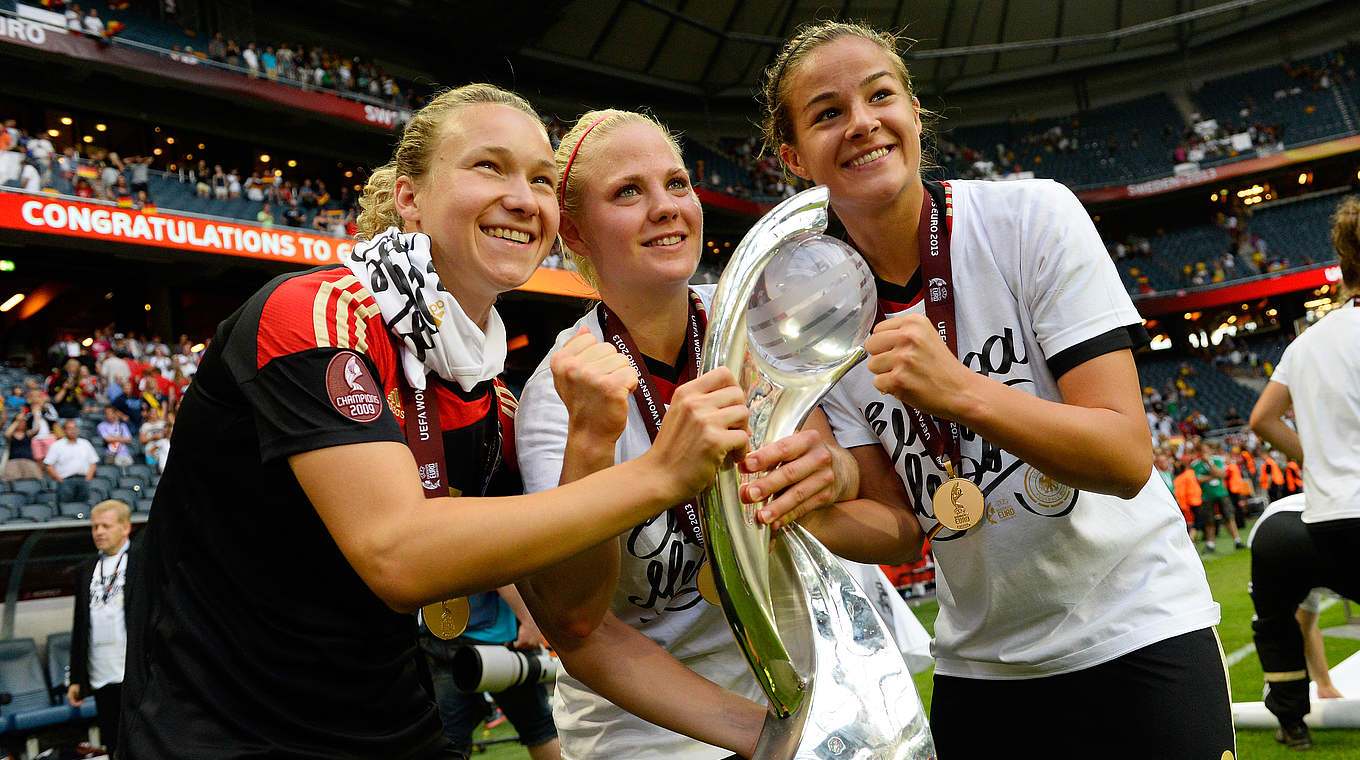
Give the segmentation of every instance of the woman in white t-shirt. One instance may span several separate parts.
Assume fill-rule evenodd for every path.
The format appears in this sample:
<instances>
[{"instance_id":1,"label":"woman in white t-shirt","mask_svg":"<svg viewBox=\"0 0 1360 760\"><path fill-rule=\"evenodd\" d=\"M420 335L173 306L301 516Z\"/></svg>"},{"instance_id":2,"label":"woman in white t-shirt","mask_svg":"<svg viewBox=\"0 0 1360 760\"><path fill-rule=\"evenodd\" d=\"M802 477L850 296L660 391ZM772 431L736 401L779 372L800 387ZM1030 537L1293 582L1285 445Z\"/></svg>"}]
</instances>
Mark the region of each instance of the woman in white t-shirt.
<instances>
[{"instance_id":1,"label":"woman in white t-shirt","mask_svg":"<svg viewBox=\"0 0 1360 760\"><path fill-rule=\"evenodd\" d=\"M839 442L858 458L862 483L900 480L931 543L940 576L931 723L941 758L1011 754L1020 735L1036 736L1046 754L1157 757L1222 757L1235 751L1226 674L1214 628L1220 615L1176 504L1152 469L1152 453L1130 346L1146 333L1086 212L1067 189L1051 181L925 183L921 177L922 112L893 38L864 26L826 22L805 27L783 47L765 76L766 141L794 174L830 189L831 207L878 277L880 320L866 346L871 356L834 387L823 404Z\"/></svg>"},{"instance_id":2,"label":"woman in white t-shirt","mask_svg":"<svg viewBox=\"0 0 1360 760\"><path fill-rule=\"evenodd\" d=\"M1278 738L1294 747L1311 743L1302 718L1310 709L1303 643L1294 621L1294 609L1313 586L1327 586L1347 598L1360 599L1360 576L1354 560L1360 550L1360 389L1360 197L1345 198L1333 217L1332 238L1341 269L1340 306L1299 336L1286 349L1251 414L1250 425L1257 434L1303 466L1304 506L1299 520L1276 520L1262 526L1252 546L1253 568L1254 637L1269 686L1264 702L1281 723ZM1298 432L1281 418L1292 406Z\"/></svg>"},{"instance_id":3,"label":"woman in white t-shirt","mask_svg":"<svg viewBox=\"0 0 1360 760\"><path fill-rule=\"evenodd\" d=\"M702 213L676 142L654 119L634 112L598 111L585 114L558 147L564 242L579 270L597 287L604 302L564 332L524 387L516 420L518 454L527 492L543 491L645 453L652 445L648 422L658 422L696 368L712 286L689 287L701 255ZM566 670L558 676L554 713L564 758L711 759L750 754L765 716L757 686L719 608L701 599L696 581L705 553L697 532L688 529L698 505L681 505L519 585L538 623L563 660ZM782 494L761 511L761 519L778 527L814 508L855 494L855 462L845 451L824 445L831 433L819 413L804 431L748 455L742 464L754 473L784 462L784 466L747 486L743 498L759 501L753 489ZM904 561L919 552L920 530L908 513L861 499L814 511L801 521L828 545L858 560ZM571 419L553 377L593 378L594 405ZM858 521L854 530L838 529L838 517L853 511ZM882 535L877 547L865 535Z\"/></svg>"}]
</instances>

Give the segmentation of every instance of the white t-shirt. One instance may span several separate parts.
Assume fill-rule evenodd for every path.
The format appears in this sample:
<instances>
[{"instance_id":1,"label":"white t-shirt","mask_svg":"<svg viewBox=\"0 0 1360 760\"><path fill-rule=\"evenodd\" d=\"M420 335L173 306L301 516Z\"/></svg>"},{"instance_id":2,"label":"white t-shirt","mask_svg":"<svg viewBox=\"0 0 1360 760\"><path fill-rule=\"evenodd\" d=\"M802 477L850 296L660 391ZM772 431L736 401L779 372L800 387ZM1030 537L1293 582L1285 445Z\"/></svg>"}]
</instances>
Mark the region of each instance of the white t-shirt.
<instances>
[{"instance_id":1,"label":"white t-shirt","mask_svg":"<svg viewBox=\"0 0 1360 760\"><path fill-rule=\"evenodd\" d=\"M639 630L694 671L725 688L761 702L765 701L741 654L720 609L703 601L694 582L705 553L688 539L667 511L651 521L639 525L621 537L621 563L619 584L609 609L616 617ZM731 753L650 724L600 697L562 669L558 674L554 714L564 759L605 758L707 760L728 757ZM597 339L604 339L594 310L559 335L556 343L525 385L516 417L516 445L526 492L538 492L558 486L566 442L568 414L555 389L548 361L585 324ZM630 402L627 425L616 446L615 463L631 460L648 450L651 444L640 410ZM714 286L700 286L695 289L707 306Z\"/></svg>"},{"instance_id":2,"label":"white t-shirt","mask_svg":"<svg viewBox=\"0 0 1360 760\"><path fill-rule=\"evenodd\" d=\"M91 690L110 684L122 683L124 677L126 642L126 635L124 593L127 570L127 553L131 543L125 541L121 550L110 556L101 556L92 573L90 580L90 644L88 666Z\"/></svg>"},{"instance_id":3,"label":"white t-shirt","mask_svg":"<svg viewBox=\"0 0 1360 760\"><path fill-rule=\"evenodd\" d=\"M54 442L44 458L44 464L50 465L61 479L78 476L82 477L88 474L90 466L98 463L99 459L92 445L87 440L78 438L74 440L63 438Z\"/></svg>"},{"instance_id":4,"label":"white t-shirt","mask_svg":"<svg viewBox=\"0 0 1360 760\"><path fill-rule=\"evenodd\" d=\"M1094 666L1158 641L1217 624L1220 615L1177 505L1159 476L1150 471L1144 489L1133 499L1073 490L966 429L962 438L963 474L978 484L986 495L987 511L980 524L960 535L944 529L931 544L939 570L935 652L937 674L988 679L1020 679L1060 674ZM1044 399L1062 400L1049 362L1073 366L1098 353L1099 337L1141 322L1087 214L1069 190L1047 179L1004 182L953 181L952 251L958 345L964 364L973 370ZM929 511L931 495L944 478L919 443L911 420L899 401L876 391L868 367L861 362L834 388L822 403L839 442L844 446L883 445L913 499ZM918 508L918 518L928 532L937 522ZM908 311L925 312L920 302Z\"/></svg>"},{"instance_id":5,"label":"white t-shirt","mask_svg":"<svg viewBox=\"0 0 1360 760\"><path fill-rule=\"evenodd\" d=\"M1304 457L1303 477L1307 506L1301 519L1307 524L1360 517L1360 419L1360 310L1348 303L1331 312L1293 341L1285 350L1270 380L1289 388Z\"/></svg>"}]
</instances>

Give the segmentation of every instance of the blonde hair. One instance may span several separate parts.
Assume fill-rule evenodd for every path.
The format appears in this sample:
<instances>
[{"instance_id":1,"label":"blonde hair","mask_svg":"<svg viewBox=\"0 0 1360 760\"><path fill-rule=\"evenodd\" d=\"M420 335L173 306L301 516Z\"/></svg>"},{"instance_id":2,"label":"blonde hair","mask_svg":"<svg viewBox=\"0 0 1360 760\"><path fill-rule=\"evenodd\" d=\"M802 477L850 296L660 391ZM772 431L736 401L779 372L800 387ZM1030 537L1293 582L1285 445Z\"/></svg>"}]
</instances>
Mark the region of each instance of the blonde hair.
<instances>
[{"instance_id":1,"label":"blonde hair","mask_svg":"<svg viewBox=\"0 0 1360 760\"><path fill-rule=\"evenodd\" d=\"M915 97L916 93L908 67L897 48L902 38L859 23L831 21L823 21L801 26L779 51L771 65L765 69L761 90L762 120L760 126L765 150L778 154L780 145L795 145L793 121L787 102L787 81L808 55L825 44L847 37L855 37L869 41L879 46L892 61L894 70L909 97ZM921 107L919 111L922 120L921 151L921 168L934 168L933 157L927 147L927 137L934 132L926 127L934 121L936 113Z\"/></svg>"},{"instance_id":2,"label":"blonde hair","mask_svg":"<svg viewBox=\"0 0 1360 760\"><path fill-rule=\"evenodd\" d=\"M91 508L90 512L91 518L103 512L110 511L115 512L118 522L125 524L130 524L131 511L129 506L124 501L113 499L109 499L100 502Z\"/></svg>"},{"instance_id":3,"label":"blonde hair","mask_svg":"<svg viewBox=\"0 0 1360 760\"><path fill-rule=\"evenodd\" d=\"M426 173L448 117L453 111L463 106L479 104L498 104L516 109L530 116L541 125L543 121L524 97L490 84L474 83L443 92L414 114L404 129L390 161L372 172L359 199L361 210L356 221L359 230L358 238L367 240L394 226L404 231L404 221L397 210L395 202L396 179L404 175L417 180Z\"/></svg>"},{"instance_id":4,"label":"blonde hair","mask_svg":"<svg viewBox=\"0 0 1360 760\"><path fill-rule=\"evenodd\" d=\"M583 114L562 138L556 151L555 160L561 184L560 193L562 215L576 221L582 210L583 187L590 177L595 146L601 138L628 124L643 123L652 126L663 135L680 163L684 164L682 152L676 135L652 116L638 112L609 109L591 111ZM562 249L564 256L589 284L598 289L599 285L598 275L590 261L579 252L573 251L563 242Z\"/></svg>"},{"instance_id":5,"label":"blonde hair","mask_svg":"<svg viewBox=\"0 0 1360 760\"><path fill-rule=\"evenodd\" d=\"M1343 283L1347 289L1353 292L1360 291L1360 197L1350 196L1343 200L1332 217L1331 239L1339 259Z\"/></svg>"}]
</instances>

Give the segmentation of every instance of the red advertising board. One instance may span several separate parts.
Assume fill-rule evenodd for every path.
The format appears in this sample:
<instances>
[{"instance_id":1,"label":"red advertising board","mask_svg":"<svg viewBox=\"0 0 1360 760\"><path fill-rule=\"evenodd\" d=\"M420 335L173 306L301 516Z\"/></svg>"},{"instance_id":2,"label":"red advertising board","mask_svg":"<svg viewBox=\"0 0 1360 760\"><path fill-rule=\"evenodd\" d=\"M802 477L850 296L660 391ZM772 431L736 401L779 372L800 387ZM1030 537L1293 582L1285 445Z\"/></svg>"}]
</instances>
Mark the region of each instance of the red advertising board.
<instances>
[{"instance_id":1,"label":"red advertising board","mask_svg":"<svg viewBox=\"0 0 1360 760\"><path fill-rule=\"evenodd\" d=\"M1303 162L1316 160L1353 151L1360 150L1360 135L1287 150L1271 155L1139 183L1078 192L1077 196L1083 204L1102 203L1150 196L1198 186L1210 185L1237 177Z\"/></svg>"},{"instance_id":2,"label":"red advertising board","mask_svg":"<svg viewBox=\"0 0 1360 760\"><path fill-rule=\"evenodd\" d=\"M1174 311L1187 311L1245 302L1257 299L1337 283L1341 278L1340 266L1336 265L1325 265L1306 270L1283 273L1251 280L1240 284L1221 286L1194 292L1179 291L1135 298L1135 306L1144 317L1150 317Z\"/></svg>"}]
</instances>

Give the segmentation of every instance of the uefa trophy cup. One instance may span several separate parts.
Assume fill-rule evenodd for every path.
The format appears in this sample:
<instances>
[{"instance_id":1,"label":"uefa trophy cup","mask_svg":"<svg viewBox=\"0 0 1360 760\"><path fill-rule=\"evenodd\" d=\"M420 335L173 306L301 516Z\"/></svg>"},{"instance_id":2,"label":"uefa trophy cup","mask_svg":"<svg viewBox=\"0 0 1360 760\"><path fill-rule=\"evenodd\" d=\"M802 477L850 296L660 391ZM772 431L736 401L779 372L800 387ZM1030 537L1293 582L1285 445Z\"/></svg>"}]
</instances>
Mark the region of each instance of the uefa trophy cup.
<instances>
[{"instance_id":1,"label":"uefa trophy cup","mask_svg":"<svg viewBox=\"0 0 1360 760\"><path fill-rule=\"evenodd\" d=\"M744 505L738 496L743 477L730 462L701 496L708 559L718 597L732 631L771 706L754 757L763 760L854 758L858 760L924 760L936 756L924 711L906 663L874 605L834 555L796 523L774 534L754 518L758 505ZM759 220L740 243L719 282L709 312L701 370L729 367L747 394L752 449L794 433L834 383L866 355L862 346L875 318L876 293L869 267L852 248L826 235L828 191L819 186L789 198Z\"/></svg>"}]
</instances>

